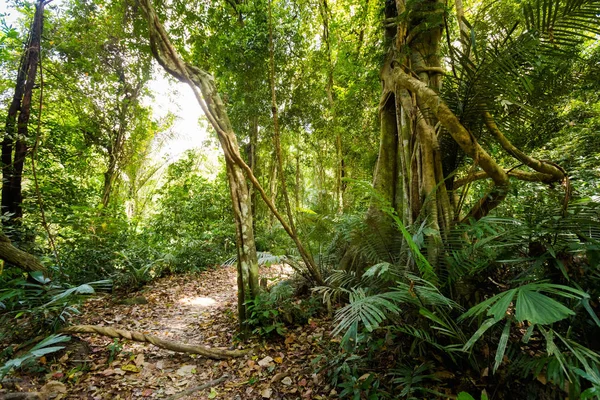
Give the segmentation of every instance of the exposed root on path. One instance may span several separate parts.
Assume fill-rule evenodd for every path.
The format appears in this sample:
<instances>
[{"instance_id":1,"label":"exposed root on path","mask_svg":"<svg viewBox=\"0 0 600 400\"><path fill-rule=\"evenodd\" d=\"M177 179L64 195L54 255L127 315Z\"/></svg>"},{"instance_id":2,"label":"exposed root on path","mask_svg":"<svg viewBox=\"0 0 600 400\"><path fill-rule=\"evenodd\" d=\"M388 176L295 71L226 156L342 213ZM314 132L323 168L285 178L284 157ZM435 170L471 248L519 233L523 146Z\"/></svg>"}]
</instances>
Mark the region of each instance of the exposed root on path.
<instances>
[{"instance_id":1,"label":"exposed root on path","mask_svg":"<svg viewBox=\"0 0 600 400\"><path fill-rule=\"evenodd\" d=\"M135 341L150 343L158 347L176 352L192 354L198 354L207 358L220 360L243 356L249 352L249 350L233 350L186 344L162 339L152 335L148 335L135 331L130 331L94 325L75 325L61 330L62 333L93 333L113 338L122 338Z\"/></svg>"}]
</instances>

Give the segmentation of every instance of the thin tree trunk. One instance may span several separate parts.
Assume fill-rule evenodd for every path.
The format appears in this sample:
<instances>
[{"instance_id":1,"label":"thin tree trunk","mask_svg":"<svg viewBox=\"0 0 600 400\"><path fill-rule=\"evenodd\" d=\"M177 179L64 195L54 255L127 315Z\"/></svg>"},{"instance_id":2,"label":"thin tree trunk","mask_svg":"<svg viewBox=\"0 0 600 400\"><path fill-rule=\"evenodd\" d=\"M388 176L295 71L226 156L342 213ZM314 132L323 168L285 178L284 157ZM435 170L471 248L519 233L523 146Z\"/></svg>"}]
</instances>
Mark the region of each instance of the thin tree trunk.
<instances>
[{"instance_id":1,"label":"thin tree trunk","mask_svg":"<svg viewBox=\"0 0 600 400\"><path fill-rule=\"evenodd\" d=\"M183 62L173 47L149 0L138 0L146 16L149 29L151 48L154 56L167 72L191 87L200 106L216 132L225 156L236 225L236 240L238 255L238 275L240 284L238 298L240 323L242 328L245 320L245 301L256 296L259 290L258 279L258 266L252 221L251 206L248 188L244 176L244 172L283 227L294 242L310 273L317 283L324 284L321 275L310 255L265 192L251 170L241 157L237 140L224 105L211 75L196 67Z\"/></svg>"},{"instance_id":2,"label":"thin tree trunk","mask_svg":"<svg viewBox=\"0 0 600 400\"><path fill-rule=\"evenodd\" d=\"M36 10L32 23L30 35L17 77L14 94L7 117L6 128L2 146L3 179L2 194L2 212L11 214L10 219L11 223L20 220L22 216L22 176L24 164L28 149L28 125L30 117L32 100L40 52L43 23L44 1L40 0L36 5Z\"/></svg>"},{"instance_id":3,"label":"thin tree trunk","mask_svg":"<svg viewBox=\"0 0 600 400\"><path fill-rule=\"evenodd\" d=\"M280 172L281 191L284 198L284 201L289 224L292 231L295 236L296 230L291 205L287 188L283 158L280 140L280 132L275 82L274 44L273 35L272 4L270 0L268 4L269 30L269 72L272 104L271 105L273 121L273 138L278 168Z\"/></svg>"},{"instance_id":4,"label":"thin tree trunk","mask_svg":"<svg viewBox=\"0 0 600 400\"><path fill-rule=\"evenodd\" d=\"M277 200L278 192L278 163L276 159L276 155L273 154L270 172L269 177L269 193L270 197L274 202ZM273 213L270 213L268 218L269 224L269 230L272 230L274 224L275 216Z\"/></svg>"},{"instance_id":5,"label":"thin tree trunk","mask_svg":"<svg viewBox=\"0 0 600 400\"><path fill-rule=\"evenodd\" d=\"M103 209L107 208L109 204L112 191L116 177L117 169L117 163L115 155L111 151L109 154L109 164L107 169L104 175L104 180L102 196L101 202Z\"/></svg>"},{"instance_id":6,"label":"thin tree trunk","mask_svg":"<svg viewBox=\"0 0 600 400\"><path fill-rule=\"evenodd\" d=\"M296 209L300 209L301 206L300 202L301 194L301 179L300 158L300 154L298 150L297 151L295 159L295 168L296 172L295 181L296 186L295 195L295 203Z\"/></svg>"},{"instance_id":7,"label":"thin tree trunk","mask_svg":"<svg viewBox=\"0 0 600 400\"><path fill-rule=\"evenodd\" d=\"M336 178L336 199L339 213L343 212L344 204L344 186L343 179L345 175L342 141L342 136L337 126L336 119L335 103L333 91L334 82L331 44L329 26L329 10L327 0L322 0L319 4L322 18L323 28L322 40L325 44L327 59L327 79L326 90L329 107L329 131L334 133L336 154L335 174Z\"/></svg>"},{"instance_id":8,"label":"thin tree trunk","mask_svg":"<svg viewBox=\"0 0 600 400\"><path fill-rule=\"evenodd\" d=\"M259 177L258 168L257 152L258 130L258 116L253 116L250 121L249 138L249 143L247 147L247 153L248 165L252 171L255 176ZM249 187L252 210L253 226L255 229L257 199L256 192L251 184Z\"/></svg>"}]
</instances>

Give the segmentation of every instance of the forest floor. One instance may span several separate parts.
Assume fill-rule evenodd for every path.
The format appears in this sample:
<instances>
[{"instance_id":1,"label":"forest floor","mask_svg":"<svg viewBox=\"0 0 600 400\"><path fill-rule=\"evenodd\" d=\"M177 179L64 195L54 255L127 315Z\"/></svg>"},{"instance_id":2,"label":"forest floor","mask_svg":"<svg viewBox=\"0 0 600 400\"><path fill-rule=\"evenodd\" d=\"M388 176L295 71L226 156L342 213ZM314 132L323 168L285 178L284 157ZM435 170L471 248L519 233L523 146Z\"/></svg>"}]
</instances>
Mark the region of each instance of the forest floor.
<instances>
[{"instance_id":1,"label":"forest floor","mask_svg":"<svg viewBox=\"0 0 600 400\"><path fill-rule=\"evenodd\" d=\"M216 347L236 347L252 349L248 355L223 362L161 349L149 344L123 340L119 341L96 335L75 335L65 353L56 360L44 360L46 373L36 376L19 376L13 390L51 392L65 399L220 399L314 399L337 398L336 393L328 384L324 373L315 373L326 358L319 356L330 343L331 322L325 319L315 319L301 327L289 328L285 336L267 341L255 337L245 342L238 342L235 336L237 331L237 301L236 268L232 266L207 270L198 275L175 275L156 280L136 295L147 299L147 304L123 305L109 295L89 299L81 309L82 313L72 323L98 325L140 332L179 342ZM279 265L261 269L261 276L271 277L270 282L287 275ZM184 391L226 376L218 385L183 396Z\"/></svg>"}]
</instances>

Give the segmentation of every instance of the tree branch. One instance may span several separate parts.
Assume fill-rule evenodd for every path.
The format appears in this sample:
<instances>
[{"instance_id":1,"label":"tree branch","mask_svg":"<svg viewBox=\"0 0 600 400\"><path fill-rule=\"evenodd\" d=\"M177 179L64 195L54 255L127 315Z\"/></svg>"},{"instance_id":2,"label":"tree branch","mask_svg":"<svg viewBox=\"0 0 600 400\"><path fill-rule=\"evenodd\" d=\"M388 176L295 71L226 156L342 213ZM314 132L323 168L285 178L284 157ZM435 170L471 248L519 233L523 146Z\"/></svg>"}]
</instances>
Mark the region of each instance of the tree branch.
<instances>
[{"instance_id":1,"label":"tree branch","mask_svg":"<svg viewBox=\"0 0 600 400\"><path fill-rule=\"evenodd\" d=\"M505 169L506 174L510 177L520 180L529 182L533 182L550 183L548 180L548 175L540 173L535 172L535 173L518 170ZM484 171L479 171L469 175L455 180L453 186L454 191L468 183L479 180L489 178L488 174Z\"/></svg>"},{"instance_id":2,"label":"tree branch","mask_svg":"<svg viewBox=\"0 0 600 400\"><path fill-rule=\"evenodd\" d=\"M412 77L403 71L399 66L391 70L394 78L399 86L415 94L427 105L437 118L440 123L446 128L452 137L466 154L473 158L492 180L495 184L491 191L483 196L471 210L466 218L472 217L477 219L483 217L502 202L508 193L509 177L502 167L486 152L466 129L437 93L421 81Z\"/></svg>"},{"instance_id":3,"label":"tree branch","mask_svg":"<svg viewBox=\"0 0 600 400\"><path fill-rule=\"evenodd\" d=\"M206 389L217 385L226 380L230 378L229 375L225 374L217 379L212 380L200 385L190 388L171 396L166 400L176 400L183 397L188 396L198 391Z\"/></svg>"},{"instance_id":4,"label":"tree branch","mask_svg":"<svg viewBox=\"0 0 600 400\"><path fill-rule=\"evenodd\" d=\"M22 269L29 272L38 271L46 272L47 270L45 266L34 256L13 246L8 237L2 233L0 233L0 259L1 259Z\"/></svg>"},{"instance_id":5,"label":"tree branch","mask_svg":"<svg viewBox=\"0 0 600 400\"><path fill-rule=\"evenodd\" d=\"M150 0L137 0L146 15L148 23L152 53L159 63L173 76L191 87L197 100L212 126L216 131L226 157L243 170L253 185L259 192L264 201L296 245L302 258L315 281L320 285L325 284L314 261L290 226L276 208L273 202L268 196L254 175L251 169L244 161L239 153L235 136L223 103L217 91L214 79L210 74L196 67L182 61L170 41L151 4Z\"/></svg>"},{"instance_id":6,"label":"tree branch","mask_svg":"<svg viewBox=\"0 0 600 400\"><path fill-rule=\"evenodd\" d=\"M503 148L510 154L525 165L542 174L547 176L541 181L545 182L561 181L566 178L564 171L559 167L548 162L536 159L524 153L509 141L500 130L491 114L487 110L484 113L484 120L489 132L493 135Z\"/></svg>"}]
</instances>

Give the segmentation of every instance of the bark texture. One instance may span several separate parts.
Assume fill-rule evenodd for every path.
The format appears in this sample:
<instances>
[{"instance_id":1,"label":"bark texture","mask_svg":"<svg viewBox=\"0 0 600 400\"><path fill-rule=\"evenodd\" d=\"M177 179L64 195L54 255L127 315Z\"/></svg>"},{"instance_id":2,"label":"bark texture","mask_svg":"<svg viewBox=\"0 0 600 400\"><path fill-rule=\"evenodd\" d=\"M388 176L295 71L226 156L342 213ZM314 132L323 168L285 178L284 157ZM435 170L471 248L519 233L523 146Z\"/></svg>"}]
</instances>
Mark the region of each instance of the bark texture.
<instances>
[{"instance_id":1,"label":"bark texture","mask_svg":"<svg viewBox=\"0 0 600 400\"><path fill-rule=\"evenodd\" d=\"M507 197L511 177L523 180L549 183L556 182L568 182L564 170L553 163L536 159L527 155L511 143L499 128L490 112L484 112L483 122L492 136L505 151L534 172L503 168L480 144L439 95L445 71L441 64L440 43L445 25L445 2L438 0L426 0L410 4L404 0L385 2L385 21L395 21L386 25L385 38L389 50L380 73L382 84L382 94L380 102L380 148L373 180L373 187L381 198L396 211L406 226L425 221L428 231L426 238L427 259L435 266L444 249L444 241L453 225L460 222L484 217ZM366 215L367 226L376 231L386 240L397 234L379 200L373 201ZM486 178L492 180L489 190L462 216L461 209L470 182ZM470 38L461 1L456 1L456 8L464 54L468 57ZM459 151L473 160L472 172L455 180L453 175ZM458 201L449 200L457 197L457 188L463 189L463 199Z\"/></svg>"},{"instance_id":2,"label":"bark texture","mask_svg":"<svg viewBox=\"0 0 600 400\"><path fill-rule=\"evenodd\" d=\"M25 50L21 59L16 81L15 90L8 112L2 146L2 153L1 158L3 175L1 213L10 213L9 224L22 219L22 176L25 159L28 151L28 143L29 135L28 126L31 113L31 107L40 53L43 24L44 0L39 0L36 4L36 8Z\"/></svg>"},{"instance_id":3,"label":"bark texture","mask_svg":"<svg viewBox=\"0 0 600 400\"><path fill-rule=\"evenodd\" d=\"M0 234L0 259L1 259L22 269L29 272L38 271L47 272L46 268L36 257L13 246L7 236L1 233Z\"/></svg>"},{"instance_id":4,"label":"bark texture","mask_svg":"<svg viewBox=\"0 0 600 400\"><path fill-rule=\"evenodd\" d=\"M168 73L191 87L200 106L217 134L224 153L236 226L236 240L238 256L238 282L239 292L238 301L240 322L246 320L244 301L257 295L260 289L258 282L258 266L253 227L250 196L244 173L295 243L313 279L320 284L324 284L321 275L314 262L294 231L277 210L273 202L267 195L250 168L241 157L238 144L224 104L217 90L213 77L208 73L190 64L183 62L170 42L169 38L154 10L150 0L138 0L145 14L148 24L152 51L155 58Z\"/></svg>"}]
</instances>

